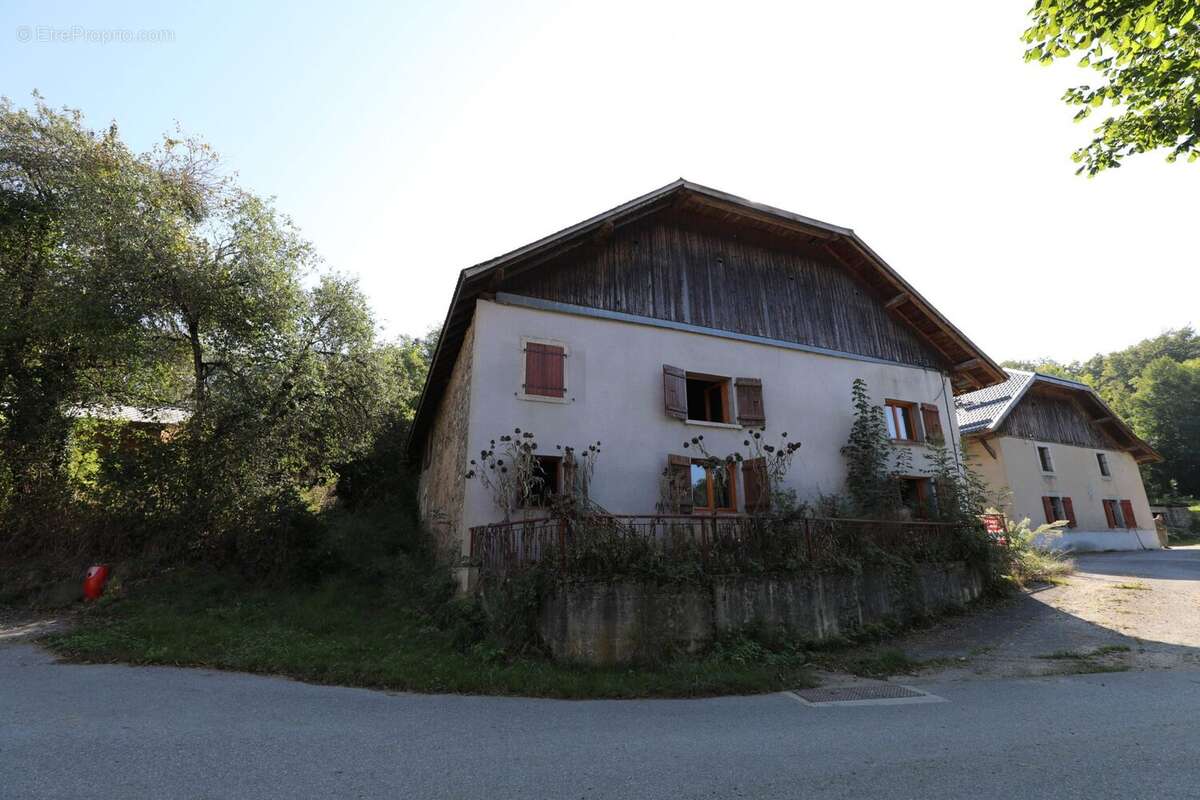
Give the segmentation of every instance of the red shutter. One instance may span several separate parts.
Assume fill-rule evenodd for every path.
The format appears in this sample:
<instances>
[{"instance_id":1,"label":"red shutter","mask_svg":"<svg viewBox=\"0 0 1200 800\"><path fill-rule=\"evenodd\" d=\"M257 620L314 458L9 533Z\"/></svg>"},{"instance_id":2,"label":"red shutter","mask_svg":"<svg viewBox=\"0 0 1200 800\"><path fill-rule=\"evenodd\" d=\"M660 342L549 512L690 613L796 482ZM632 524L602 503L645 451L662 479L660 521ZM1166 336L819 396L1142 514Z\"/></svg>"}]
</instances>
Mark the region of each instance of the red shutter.
<instances>
[{"instance_id":1,"label":"red shutter","mask_svg":"<svg viewBox=\"0 0 1200 800\"><path fill-rule=\"evenodd\" d=\"M686 373L682 369L667 365L663 365L664 397L664 404L667 415L681 419L686 419L688 414Z\"/></svg>"},{"instance_id":2,"label":"red shutter","mask_svg":"<svg viewBox=\"0 0 1200 800\"><path fill-rule=\"evenodd\" d=\"M686 456L672 454L668 456L668 486L673 508L666 509L671 513L690 514L693 509L691 485L691 459Z\"/></svg>"},{"instance_id":3,"label":"red shutter","mask_svg":"<svg viewBox=\"0 0 1200 800\"><path fill-rule=\"evenodd\" d=\"M1120 502L1122 513L1124 517L1125 524L1127 528L1136 528L1137 526L1132 504L1130 500L1121 500Z\"/></svg>"},{"instance_id":4,"label":"red shutter","mask_svg":"<svg viewBox=\"0 0 1200 800\"><path fill-rule=\"evenodd\" d=\"M764 512L770 508L770 495L765 458L757 458L744 461L742 465L742 474L744 489L745 507L747 512Z\"/></svg>"},{"instance_id":5,"label":"red shutter","mask_svg":"<svg viewBox=\"0 0 1200 800\"><path fill-rule=\"evenodd\" d=\"M1063 497L1062 501L1067 519L1069 528L1077 528L1077 522L1073 507L1072 499L1069 497Z\"/></svg>"},{"instance_id":6,"label":"red shutter","mask_svg":"<svg viewBox=\"0 0 1200 800\"><path fill-rule=\"evenodd\" d=\"M1113 504L1115 501L1106 499L1102 501L1107 523L1109 528L1116 528L1116 518L1113 509Z\"/></svg>"},{"instance_id":7,"label":"red shutter","mask_svg":"<svg viewBox=\"0 0 1200 800\"><path fill-rule=\"evenodd\" d=\"M944 436L937 407L935 404L922 403L920 406L924 430L925 439L931 439L944 440Z\"/></svg>"},{"instance_id":8,"label":"red shutter","mask_svg":"<svg viewBox=\"0 0 1200 800\"><path fill-rule=\"evenodd\" d=\"M739 424L750 426L765 426L766 421L763 401L761 380L753 378L736 378L735 382L737 402L737 420Z\"/></svg>"},{"instance_id":9,"label":"red shutter","mask_svg":"<svg viewBox=\"0 0 1200 800\"><path fill-rule=\"evenodd\" d=\"M1056 521L1056 519L1051 498L1048 496L1043 496L1042 499L1044 511L1047 523L1052 523Z\"/></svg>"},{"instance_id":10,"label":"red shutter","mask_svg":"<svg viewBox=\"0 0 1200 800\"><path fill-rule=\"evenodd\" d=\"M525 346L525 394L531 395L562 398L565 394L564 370L565 352L564 347L528 342Z\"/></svg>"}]
</instances>

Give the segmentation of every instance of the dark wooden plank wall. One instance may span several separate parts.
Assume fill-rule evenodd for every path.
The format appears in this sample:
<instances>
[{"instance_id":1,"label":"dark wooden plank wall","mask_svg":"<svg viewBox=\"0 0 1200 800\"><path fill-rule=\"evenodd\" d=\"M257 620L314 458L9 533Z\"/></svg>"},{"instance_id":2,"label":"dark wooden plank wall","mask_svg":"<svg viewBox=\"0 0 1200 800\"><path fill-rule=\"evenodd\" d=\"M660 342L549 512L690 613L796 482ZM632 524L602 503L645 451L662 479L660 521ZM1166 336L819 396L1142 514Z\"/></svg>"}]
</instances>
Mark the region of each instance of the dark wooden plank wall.
<instances>
[{"instance_id":1,"label":"dark wooden plank wall","mask_svg":"<svg viewBox=\"0 0 1200 800\"><path fill-rule=\"evenodd\" d=\"M1031 390L1012 411L1000 429L999 434L1035 440L1100 449L1120 449L1122 448L1097 426L1091 422L1082 406L1073 397L1037 394Z\"/></svg>"},{"instance_id":2,"label":"dark wooden plank wall","mask_svg":"<svg viewBox=\"0 0 1200 800\"><path fill-rule=\"evenodd\" d=\"M657 217L619 229L602 242L573 250L544 267L505 281L504 290L533 297L778 339L926 367L946 367L941 358L904 324L896 320L829 255L809 247L765 244L712 226L676 218Z\"/></svg>"}]
</instances>

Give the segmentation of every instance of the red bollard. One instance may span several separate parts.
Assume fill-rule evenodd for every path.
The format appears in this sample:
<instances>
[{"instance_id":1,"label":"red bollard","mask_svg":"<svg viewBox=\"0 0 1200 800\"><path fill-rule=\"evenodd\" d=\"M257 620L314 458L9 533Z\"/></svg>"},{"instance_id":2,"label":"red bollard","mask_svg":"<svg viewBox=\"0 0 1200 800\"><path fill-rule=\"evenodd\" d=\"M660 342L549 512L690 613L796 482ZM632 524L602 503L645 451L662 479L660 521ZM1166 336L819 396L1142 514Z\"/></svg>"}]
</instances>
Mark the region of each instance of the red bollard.
<instances>
[{"instance_id":1,"label":"red bollard","mask_svg":"<svg viewBox=\"0 0 1200 800\"><path fill-rule=\"evenodd\" d=\"M103 593L105 584L109 576L110 570L109 565L97 565L89 568L86 574L85 580L83 584L83 593L85 600L91 601L99 599Z\"/></svg>"}]
</instances>

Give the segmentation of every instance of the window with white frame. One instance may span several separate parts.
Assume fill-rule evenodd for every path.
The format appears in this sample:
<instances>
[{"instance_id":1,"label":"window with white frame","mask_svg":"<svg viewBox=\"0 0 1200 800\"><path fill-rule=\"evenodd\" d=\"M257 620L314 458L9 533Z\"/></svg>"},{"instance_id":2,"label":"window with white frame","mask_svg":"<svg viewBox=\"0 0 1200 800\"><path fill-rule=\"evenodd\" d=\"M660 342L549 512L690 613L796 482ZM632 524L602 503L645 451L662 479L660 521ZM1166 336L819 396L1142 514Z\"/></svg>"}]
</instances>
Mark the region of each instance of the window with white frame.
<instances>
[{"instance_id":1,"label":"window with white frame","mask_svg":"<svg viewBox=\"0 0 1200 800\"><path fill-rule=\"evenodd\" d=\"M1052 456L1049 447L1044 445L1038 445L1037 448L1038 459L1042 472L1047 473L1053 473L1055 470Z\"/></svg>"}]
</instances>

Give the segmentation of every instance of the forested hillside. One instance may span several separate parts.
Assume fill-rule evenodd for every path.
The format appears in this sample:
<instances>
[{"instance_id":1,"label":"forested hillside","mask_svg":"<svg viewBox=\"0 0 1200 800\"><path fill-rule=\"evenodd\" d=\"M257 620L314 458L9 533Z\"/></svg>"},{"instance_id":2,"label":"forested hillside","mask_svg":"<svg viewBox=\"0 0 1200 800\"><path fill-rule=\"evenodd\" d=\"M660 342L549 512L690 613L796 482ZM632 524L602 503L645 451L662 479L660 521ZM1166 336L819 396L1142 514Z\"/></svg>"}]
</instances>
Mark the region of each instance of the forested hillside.
<instances>
[{"instance_id":1,"label":"forested hillside","mask_svg":"<svg viewBox=\"0 0 1200 800\"><path fill-rule=\"evenodd\" d=\"M1103 355L1098 354L1087 360L1065 363L1047 359L1032 361L1005 361L1004 366L1043 372L1084 382L1096 388L1106 402L1164 457L1164 462L1142 468L1151 500L1200 497L1200 337L1189 325L1139 342L1123 350Z\"/></svg>"}]
</instances>

